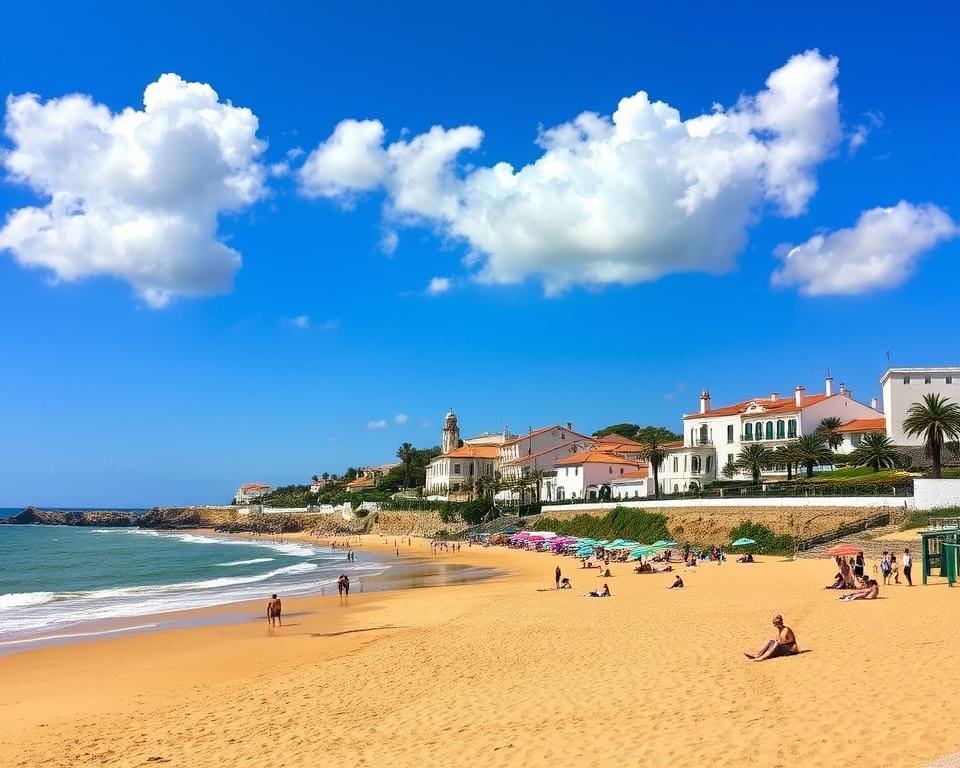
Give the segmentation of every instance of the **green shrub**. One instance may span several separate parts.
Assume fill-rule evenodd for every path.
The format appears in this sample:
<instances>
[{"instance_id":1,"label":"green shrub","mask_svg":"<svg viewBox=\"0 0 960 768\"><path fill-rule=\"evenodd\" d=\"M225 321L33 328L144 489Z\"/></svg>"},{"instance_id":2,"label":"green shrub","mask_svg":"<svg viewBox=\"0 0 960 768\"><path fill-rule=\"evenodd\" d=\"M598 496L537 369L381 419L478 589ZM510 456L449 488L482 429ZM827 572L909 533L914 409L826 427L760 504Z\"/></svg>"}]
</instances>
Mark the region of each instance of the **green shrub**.
<instances>
[{"instance_id":1,"label":"green shrub","mask_svg":"<svg viewBox=\"0 0 960 768\"><path fill-rule=\"evenodd\" d=\"M533 526L533 530L550 530L562 535L611 540L618 538L637 541L647 544L671 538L666 517L662 514L618 506L602 517L583 514L562 520L545 517L540 518Z\"/></svg>"},{"instance_id":2,"label":"green shrub","mask_svg":"<svg viewBox=\"0 0 960 768\"><path fill-rule=\"evenodd\" d=\"M951 507L932 510L911 510L899 527L901 531L919 528L926 528L930 526L930 517L956 517L960 518L960 507Z\"/></svg>"},{"instance_id":3,"label":"green shrub","mask_svg":"<svg viewBox=\"0 0 960 768\"><path fill-rule=\"evenodd\" d=\"M787 534L781 535L776 534L765 525L747 520L742 522L732 529L730 535L731 542L741 538L749 538L756 541L756 551L766 554L784 554L793 553L794 543L793 537Z\"/></svg>"}]
</instances>

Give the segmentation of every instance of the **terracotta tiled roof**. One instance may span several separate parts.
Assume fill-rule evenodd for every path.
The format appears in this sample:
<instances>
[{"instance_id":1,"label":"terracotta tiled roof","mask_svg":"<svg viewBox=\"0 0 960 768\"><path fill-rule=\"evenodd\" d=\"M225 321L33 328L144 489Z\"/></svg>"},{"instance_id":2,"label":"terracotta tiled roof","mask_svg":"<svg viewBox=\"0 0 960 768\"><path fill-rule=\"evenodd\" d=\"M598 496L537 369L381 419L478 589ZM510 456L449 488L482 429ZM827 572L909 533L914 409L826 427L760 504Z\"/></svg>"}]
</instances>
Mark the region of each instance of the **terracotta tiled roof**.
<instances>
[{"instance_id":1,"label":"terracotta tiled roof","mask_svg":"<svg viewBox=\"0 0 960 768\"><path fill-rule=\"evenodd\" d=\"M555 429L560 430L579 439L589 439L589 438L563 426L559 425L552 425L535 430L524 435L515 437L503 443L504 446L516 444L526 439L537 436Z\"/></svg>"},{"instance_id":2,"label":"terracotta tiled roof","mask_svg":"<svg viewBox=\"0 0 960 768\"><path fill-rule=\"evenodd\" d=\"M493 445L463 445L447 453L442 455L442 458L483 458L496 459L499 453L499 446Z\"/></svg>"},{"instance_id":3,"label":"terracotta tiled roof","mask_svg":"<svg viewBox=\"0 0 960 768\"><path fill-rule=\"evenodd\" d=\"M588 450L563 459L559 459L554 463L557 465L569 465L589 463L616 464L623 464L638 467L637 461L633 460L627 459L609 452L597 450Z\"/></svg>"},{"instance_id":4,"label":"terracotta tiled roof","mask_svg":"<svg viewBox=\"0 0 960 768\"><path fill-rule=\"evenodd\" d=\"M348 488L358 488L371 487L375 485L376 479L372 476L367 476L363 477L360 477L350 482L345 486Z\"/></svg>"},{"instance_id":5,"label":"terracotta tiled roof","mask_svg":"<svg viewBox=\"0 0 960 768\"><path fill-rule=\"evenodd\" d=\"M598 438L593 438L593 441L598 444L633 444L639 446L642 444L630 438L614 433Z\"/></svg>"},{"instance_id":6,"label":"terracotta tiled roof","mask_svg":"<svg viewBox=\"0 0 960 768\"><path fill-rule=\"evenodd\" d=\"M611 481L609 482L612 484L616 484L620 482L626 482L635 481L639 479L644 479L648 477L648 467L641 467L640 469L633 471L627 472Z\"/></svg>"},{"instance_id":7,"label":"terracotta tiled roof","mask_svg":"<svg viewBox=\"0 0 960 768\"><path fill-rule=\"evenodd\" d=\"M563 450L572 448L576 449L575 452L580 452L580 448L576 444L584 441L577 440L569 443L559 443L537 453L521 455L517 458L501 462L503 466L514 466L521 465L559 450Z\"/></svg>"},{"instance_id":8,"label":"terracotta tiled roof","mask_svg":"<svg viewBox=\"0 0 960 768\"><path fill-rule=\"evenodd\" d=\"M246 491L256 489L260 489L264 488L268 489L270 488L269 484L261 483L247 483L241 485L241 491Z\"/></svg>"},{"instance_id":9,"label":"terracotta tiled roof","mask_svg":"<svg viewBox=\"0 0 960 768\"><path fill-rule=\"evenodd\" d=\"M768 397L750 399L731 405L709 410L704 413L685 414L684 419L692 419L736 415L744 413L751 404L755 403L761 406L765 413L775 413L798 410L793 396L773 400ZM828 398L825 394L802 396L800 409L807 408ZM838 397L843 395L836 394L831 397Z\"/></svg>"},{"instance_id":10,"label":"terracotta tiled roof","mask_svg":"<svg viewBox=\"0 0 960 768\"><path fill-rule=\"evenodd\" d=\"M886 433L886 423L885 418L875 418L873 419L861 419L853 420L839 427L837 431L842 432L856 433L867 432L877 432Z\"/></svg>"}]
</instances>

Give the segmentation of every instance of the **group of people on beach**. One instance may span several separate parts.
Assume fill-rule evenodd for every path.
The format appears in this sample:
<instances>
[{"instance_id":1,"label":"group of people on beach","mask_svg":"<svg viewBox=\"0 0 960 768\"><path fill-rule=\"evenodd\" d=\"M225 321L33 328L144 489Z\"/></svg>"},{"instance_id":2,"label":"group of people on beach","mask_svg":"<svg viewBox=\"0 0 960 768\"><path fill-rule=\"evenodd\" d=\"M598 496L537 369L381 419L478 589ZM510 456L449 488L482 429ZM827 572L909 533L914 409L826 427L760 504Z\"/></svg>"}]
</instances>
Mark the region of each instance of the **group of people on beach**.
<instances>
[{"instance_id":1,"label":"group of people on beach","mask_svg":"<svg viewBox=\"0 0 960 768\"><path fill-rule=\"evenodd\" d=\"M833 582L825 587L827 589L854 590L837 598L845 601L867 599L877 599L879 595L880 583L866 573L866 563L863 553L862 552L848 559L838 554L835 558L838 568ZM879 566L875 566L875 571L879 570L884 586L889 585L892 577L894 584L900 585L900 572L895 554L884 550ZM905 548L902 555L903 571L908 586L912 586L912 559L908 548Z\"/></svg>"}]
</instances>

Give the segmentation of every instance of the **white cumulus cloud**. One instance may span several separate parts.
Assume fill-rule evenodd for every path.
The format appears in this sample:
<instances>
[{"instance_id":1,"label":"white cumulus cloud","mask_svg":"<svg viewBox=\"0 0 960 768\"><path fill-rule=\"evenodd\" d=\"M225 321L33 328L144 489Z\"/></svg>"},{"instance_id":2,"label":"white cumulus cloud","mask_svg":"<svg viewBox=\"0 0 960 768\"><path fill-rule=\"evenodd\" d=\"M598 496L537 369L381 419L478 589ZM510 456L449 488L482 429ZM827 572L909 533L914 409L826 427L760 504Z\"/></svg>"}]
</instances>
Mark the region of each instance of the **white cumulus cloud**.
<instances>
[{"instance_id":1,"label":"white cumulus cloud","mask_svg":"<svg viewBox=\"0 0 960 768\"><path fill-rule=\"evenodd\" d=\"M772 275L772 285L779 287L796 286L806 295L855 294L898 286L912 274L921 256L939 243L957 236L960 230L945 211L933 204L917 205L902 201L893 207L871 209L862 213L853 227L816 235L801 245L781 248L784 265Z\"/></svg>"},{"instance_id":2,"label":"white cumulus cloud","mask_svg":"<svg viewBox=\"0 0 960 768\"><path fill-rule=\"evenodd\" d=\"M770 206L786 217L801 214L817 188L816 167L836 150L843 137L838 109L837 60L809 50L795 56L767 77L765 89L730 106L685 119L676 109L642 91L621 100L610 117L586 111L569 122L541 131L537 141L543 152L535 161L518 169L505 162L472 168L457 166L460 153L479 148L483 133L477 126L440 127L384 145L385 126L378 120L344 120L309 157L299 174L304 194L351 201L359 194L379 187L386 192L385 216L392 226L427 223L469 247L466 262L475 267L478 279L494 283L515 283L534 275L551 294L576 284L636 283L679 271L728 271L746 242L749 225Z\"/></svg>"},{"instance_id":3,"label":"white cumulus cloud","mask_svg":"<svg viewBox=\"0 0 960 768\"><path fill-rule=\"evenodd\" d=\"M379 430L387 428L387 422L383 419L378 420L372 420L367 423L367 428L373 430Z\"/></svg>"},{"instance_id":4,"label":"white cumulus cloud","mask_svg":"<svg viewBox=\"0 0 960 768\"><path fill-rule=\"evenodd\" d=\"M451 287L451 280L446 277L433 277L429 282L426 291L428 295L435 296L449 291Z\"/></svg>"},{"instance_id":5,"label":"white cumulus cloud","mask_svg":"<svg viewBox=\"0 0 960 768\"><path fill-rule=\"evenodd\" d=\"M293 326L297 328L303 329L307 329L310 324L310 317L307 315L301 315L292 318L289 322Z\"/></svg>"},{"instance_id":6,"label":"white cumulus cloud","mask_svg":"<svg viewBox=\"0 0 960 768\"><path fill-rule=\"evenodd\" d=\"M362 191L374 188L381 183L387 166L387 158L382 146L385 133L382 123L378 120L344 120L337 125L332 135L309 154L299 172L300 188L305 195L311 197L323 196L330 197L344 196L351 192Z\"/></svg>"},{"instance_id":7,"label":"white cumulus cloud","mask_svg":"<svg viewBox=\"0 0 960 768\"><path fill-rule=\"evenodd\" d=\"M165 74L145 88L143 109L128 108L116 114L86 95L71 95L46 101L31 93L7 98L4 132L13 146L0 157L12 181L26 185L48 201L44 205L11 211L0 231L0 251L8 250L19 264L51 270L57 280L71 281L90 276L110 276L129 282L150 306L161 307L173 297L229 292L242 255L217 239L218 215L241 210L264 196L266 169L259 160L266 144L257 137L258 119L252 111L221 101L210 85L185 81L175 74Z\"/></svg>"},{"instance_id":8,"label":"white cumulus cloud","mask_svg":"<svg viewBox=\"0 0 960 768\"><path fill-rule=\"evenodd\" d=\"M398 413L394 418L394 422L398 425L403 425L407 423L409 419L408 415L404 413Z\"/></svg>"}]
</instances>

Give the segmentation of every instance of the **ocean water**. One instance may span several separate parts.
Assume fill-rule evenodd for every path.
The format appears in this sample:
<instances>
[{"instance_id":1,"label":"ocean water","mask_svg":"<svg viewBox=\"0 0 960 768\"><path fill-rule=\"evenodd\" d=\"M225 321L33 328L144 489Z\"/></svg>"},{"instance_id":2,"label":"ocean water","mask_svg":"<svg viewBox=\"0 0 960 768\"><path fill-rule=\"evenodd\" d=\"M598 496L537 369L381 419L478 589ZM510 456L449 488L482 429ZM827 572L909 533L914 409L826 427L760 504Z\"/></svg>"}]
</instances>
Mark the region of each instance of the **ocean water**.
<instances>
[{"instance_id":1,"label":"ocean water","mask_svg":"<svg viewBox=\"0 0 960 768\"><path fill-rule=\"evenodd\" d=\"M220 538L216 534L170 533L134 528L83 528L63 526L22 526L0 525L0 649L31 641L82 636L93 623L269 597L271 593L288 596L317 593L335 583L340 573L347 573L354 585L389 568L390 564L364 553L358 553L355 562L347 563L345 552L296 542Z\"/></svg>"}]
</instances>

